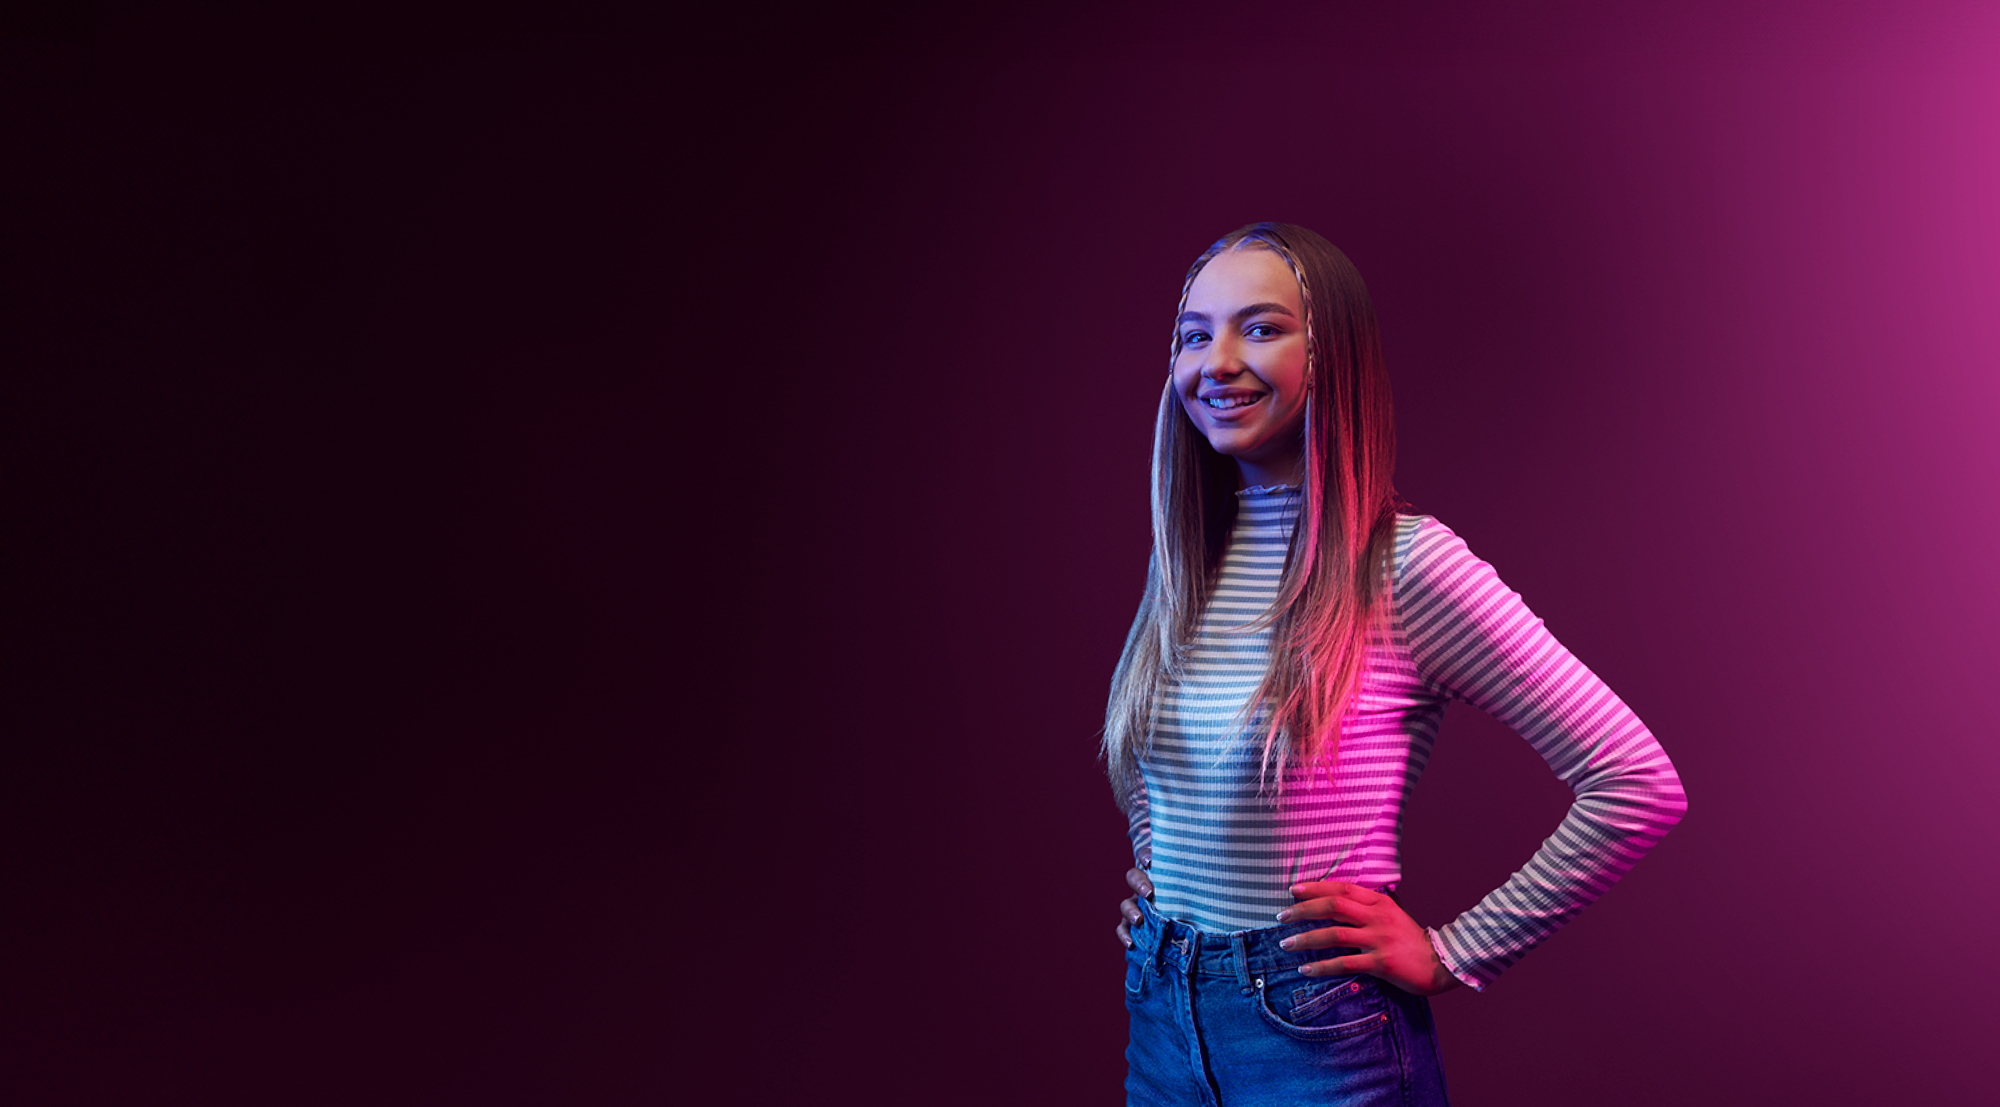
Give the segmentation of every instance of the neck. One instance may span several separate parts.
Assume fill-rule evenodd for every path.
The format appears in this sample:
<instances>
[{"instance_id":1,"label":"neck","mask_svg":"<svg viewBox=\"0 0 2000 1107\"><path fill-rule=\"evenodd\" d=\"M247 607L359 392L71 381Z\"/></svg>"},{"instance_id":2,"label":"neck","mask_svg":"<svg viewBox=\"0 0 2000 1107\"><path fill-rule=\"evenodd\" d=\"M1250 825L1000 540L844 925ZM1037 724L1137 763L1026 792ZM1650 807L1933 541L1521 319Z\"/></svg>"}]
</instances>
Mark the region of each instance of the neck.
<instances>
[{"instance_id":1,"label":"neck","mask_svg":"<svg viewBox=\"0 0 2000 1107\"><path fill-rule=\"evenodd\" d=\"M1236 459L1238 471L1238 489L1274 485L1298 485L1302 483L1303 473L1303 451L1288 457L1266 461L1253 461L1241 458Z\"/></svg>"}]
</instances>

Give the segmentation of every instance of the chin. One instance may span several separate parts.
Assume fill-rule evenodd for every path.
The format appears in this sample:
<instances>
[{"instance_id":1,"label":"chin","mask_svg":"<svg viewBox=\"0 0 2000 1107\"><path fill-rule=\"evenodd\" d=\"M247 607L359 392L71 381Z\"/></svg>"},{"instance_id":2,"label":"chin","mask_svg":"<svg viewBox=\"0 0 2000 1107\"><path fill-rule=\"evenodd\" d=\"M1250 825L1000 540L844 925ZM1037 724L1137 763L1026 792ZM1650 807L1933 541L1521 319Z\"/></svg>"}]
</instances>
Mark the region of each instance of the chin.
<instances>
[{"instance_id":1,"label":"chin","mask_svg":"<svg viewBox=\"0 0 2000 1107\"><path fill-rule=\"evenodd\" d=\"M1209 438L1209 444L1218 453L1236 460L1242 460L1257 452L1258 442L1250 440L1241 435L1232 435L1220 438Z\"/></svg>"}]
</instances>

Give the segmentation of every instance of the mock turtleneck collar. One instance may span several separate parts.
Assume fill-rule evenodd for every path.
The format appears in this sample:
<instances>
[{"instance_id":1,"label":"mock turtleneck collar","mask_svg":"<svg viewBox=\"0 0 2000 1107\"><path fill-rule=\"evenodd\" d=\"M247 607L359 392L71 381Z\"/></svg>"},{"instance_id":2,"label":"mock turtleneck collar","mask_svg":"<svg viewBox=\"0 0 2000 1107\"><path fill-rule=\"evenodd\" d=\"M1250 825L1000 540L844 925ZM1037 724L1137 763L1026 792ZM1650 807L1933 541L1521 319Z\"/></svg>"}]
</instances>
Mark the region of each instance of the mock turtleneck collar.
<instances>
[{"instance_id":1,"label":"mock turtleneck collar","mask_svg":"<svg viewBox=\"0 0 2000 1107\"><path fill-rule=\"evenodd\" d=\"M1275 485L1257 485L1238 490L1235 494L1240 498L1269 495L1286 494L1296 494L1299 490L1299 486L1288 484L1277 484Z\"/></svg>"}]
</instances>

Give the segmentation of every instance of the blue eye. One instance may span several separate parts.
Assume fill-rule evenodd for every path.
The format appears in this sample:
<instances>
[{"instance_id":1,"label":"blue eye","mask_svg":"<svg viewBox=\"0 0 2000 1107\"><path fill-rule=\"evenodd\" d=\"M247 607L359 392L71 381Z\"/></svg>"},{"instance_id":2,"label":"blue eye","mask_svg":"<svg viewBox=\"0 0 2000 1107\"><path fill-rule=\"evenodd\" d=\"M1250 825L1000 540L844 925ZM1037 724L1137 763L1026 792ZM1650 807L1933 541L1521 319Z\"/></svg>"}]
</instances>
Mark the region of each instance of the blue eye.
<instances>
[{"instance_id":1,"label":"blue eye","mask_svg":"<svg viewBox=\"0 0 2000 1107\"><path fill-rule=\"evenodd\" d=\"M1184 333L1182 337L1182 342L1183 346L1192 345L1207 341L1210 337L1208 333L1196 330Z\"/></svg>"},{"instance_id":2,"label":"blue eye","mask_svg":"<svg viewBox=\"0 0 2000 1107\"><path fill-rule=\"evenodd\" d=\"M1265 323L1260 323L1252 326L1247 332L1250 337L1265 338L1277 337L1283 333L1279 327L1273 324Z\"/></svg>"}]
</instances>

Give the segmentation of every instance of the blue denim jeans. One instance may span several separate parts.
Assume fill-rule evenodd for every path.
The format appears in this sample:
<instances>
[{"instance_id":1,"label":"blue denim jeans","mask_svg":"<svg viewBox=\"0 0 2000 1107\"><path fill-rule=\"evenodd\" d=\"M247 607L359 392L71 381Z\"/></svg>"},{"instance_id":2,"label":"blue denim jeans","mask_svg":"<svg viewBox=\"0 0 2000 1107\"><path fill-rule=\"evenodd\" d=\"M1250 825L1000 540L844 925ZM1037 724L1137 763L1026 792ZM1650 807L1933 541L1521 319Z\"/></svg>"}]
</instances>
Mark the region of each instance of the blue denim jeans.
<instances>
[{"instance_id":1,"label":"blue denim jeans","mask_svg":"<svg viewBox=\"0 0 2000 1107\"><path fill-rule=\"evenodd\" d=\"M1221 934L1208 933L1160 916L1142 899L1145 923L1130 928L1136 947L1126 953L1126 1000L1131 1019L1126 1086L1128 1107L1250 1107L1311 1105L1441 1107L1447 1102L1428 1001L1370 976L1305 977L1297 966L1352 951L1340 949L1285 951L1277 945L1282 938L1327 924L1314 922Z\"/></svg>"}]
</instances>

